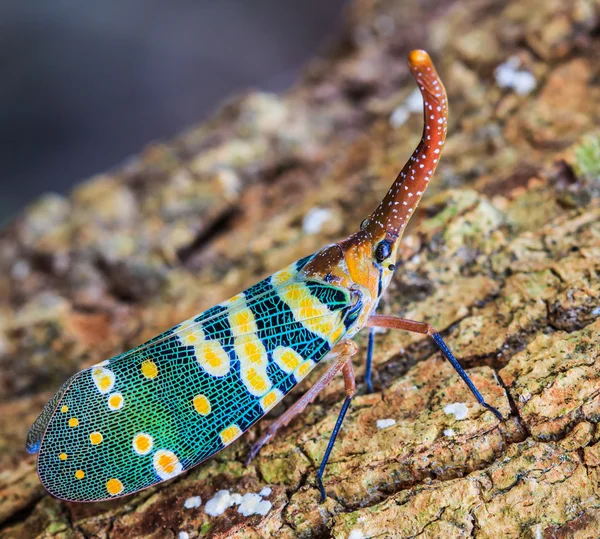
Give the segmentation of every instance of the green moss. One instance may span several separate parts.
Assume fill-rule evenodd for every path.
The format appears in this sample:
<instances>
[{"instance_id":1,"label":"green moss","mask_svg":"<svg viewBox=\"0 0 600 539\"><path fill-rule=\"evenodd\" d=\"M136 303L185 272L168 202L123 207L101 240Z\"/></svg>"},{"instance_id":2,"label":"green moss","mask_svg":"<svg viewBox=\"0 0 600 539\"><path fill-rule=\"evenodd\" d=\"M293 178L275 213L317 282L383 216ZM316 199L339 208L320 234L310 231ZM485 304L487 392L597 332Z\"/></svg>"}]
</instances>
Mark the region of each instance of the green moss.
<instances>
[{"instance_id":1,"label":"green moss","mask_svg":"<svg viewBox=\"0 0 600 539\"><path fill-rule=\"evenodd\" d=\"M200 527L199 532L200 535L208 534L212 526L211 523L207 522L206 522Z\"/></svg>"},{"instance_id":2,"label":"green moss","mask_svg":"<svg viewBox=\"0 0 600 539\"><path fill-rule=\"evenodd\" d=\"M585 136L581 143L575 150L575 156L576 160L575 165L575 169L578 175L593 178L600 178L600 133Z\"/></svg>"},{"instance_id":3,"label":"green moss","mask_svg":"<svg viewBox=\"0 0 600 539\"><path fill-rule=\"evenodd\" d=\"M57 521L59 522L54 522L50 523L46 530L47 534L55 534L66 530L67 529L67 525L66 523L62 521Z\"/></svg>"}]
</instances>

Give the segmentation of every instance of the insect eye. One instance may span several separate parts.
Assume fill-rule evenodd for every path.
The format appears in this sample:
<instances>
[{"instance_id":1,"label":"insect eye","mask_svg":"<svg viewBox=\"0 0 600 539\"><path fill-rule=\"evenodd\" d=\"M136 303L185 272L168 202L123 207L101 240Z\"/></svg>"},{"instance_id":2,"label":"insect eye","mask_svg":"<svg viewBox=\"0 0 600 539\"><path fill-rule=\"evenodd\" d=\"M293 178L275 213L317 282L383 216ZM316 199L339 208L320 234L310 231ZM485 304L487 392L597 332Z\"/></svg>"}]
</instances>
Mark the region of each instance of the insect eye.
<instances>
[{"instance_id":1,"label":"insect eye","mask_svg":"<svg viewBox=\"0 0 600 539\"><path fill-rule=\"evenodd\" d=\"M365 219L361 222L360 229L363 230L364 230L369 221L367 217L366 219Z\"/></svg>"},{"instance_id":2,"label":"insect eye","mask_svg":"<svg viewBox=\"0 0 600 539\"><path fill-rule=\"evenodd\" d=\"M391 242L387 240L382 240L377 246L375 250L375 256L377 261L381 263L390 256L391 252Z\"/></svg>"}]
</instances>

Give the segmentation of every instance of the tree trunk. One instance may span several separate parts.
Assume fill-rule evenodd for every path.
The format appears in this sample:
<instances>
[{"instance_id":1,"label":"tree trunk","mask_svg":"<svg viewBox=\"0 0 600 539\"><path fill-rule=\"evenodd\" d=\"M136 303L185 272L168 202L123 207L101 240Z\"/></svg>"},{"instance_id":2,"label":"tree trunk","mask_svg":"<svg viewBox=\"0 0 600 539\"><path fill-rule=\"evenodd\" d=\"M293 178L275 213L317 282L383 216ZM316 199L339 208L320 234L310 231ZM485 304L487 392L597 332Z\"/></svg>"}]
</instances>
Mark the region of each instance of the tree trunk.
<instances>
[{"instance_id":1,"label":"tree trunk","mask_svg":"<svg viewBox=\"0 0 600 539\"><path fill-rule=\"evenodd\" d=\"M460 2L355 0L330 54L313 62L298 85L282 96L251 93L224 107L213 119L170 142L153 146L119 169L83 183L68 197L46 196L30 207L0 236L0 381L3 392L0 417L0 536L4 537L176 537L181 530L195 536L228 537L600 537L600 137L593 131L600 119L600 3L588 0L570 2L469 0ZM376 335L374 394L364 392L364 334L357 337L361 350L354 358L359 389L325 474L326 502L319 506L314 476L344 396L341 376L246 467L244 457L268 420L211 460L171 482L110 503L70 504L51 498L38 483L34 458L23 451L26 432L45 402L71 373L125 350L240 291L262 277L354 231L382 197L421 135L421 112L412 113L409 97L415 89L406 65L406 52L415 47L430 49L450 96L449 139L440 167L404 241L397 272L379 311L429 322L441 332L489 402L503 412L503 423L481 408L426 337L398 332ZM234 505L218 516L208 516L204 504L223 488L242 495L269 487L267 515L243 516ZM320 375L315 371L283 404L291 402ZM201 507L184 509L186 498L201 496Z\"/></svg>"}]
</instances>

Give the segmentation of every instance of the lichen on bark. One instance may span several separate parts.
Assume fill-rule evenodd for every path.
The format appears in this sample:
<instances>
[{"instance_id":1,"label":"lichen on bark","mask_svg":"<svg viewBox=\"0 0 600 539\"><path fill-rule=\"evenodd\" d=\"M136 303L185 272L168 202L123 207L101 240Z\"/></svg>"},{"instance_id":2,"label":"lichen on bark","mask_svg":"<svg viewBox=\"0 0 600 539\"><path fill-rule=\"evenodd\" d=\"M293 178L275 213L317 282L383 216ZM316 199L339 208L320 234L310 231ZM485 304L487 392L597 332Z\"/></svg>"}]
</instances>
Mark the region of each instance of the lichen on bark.
<instances>
[{"instance_id":1,"label":"lichen on bark","mask_svg":"<svg viewBox=\"0 0 600 539\"><path fill-rule=\"evenodd\" d=\"M569 2L468 0L464 2L354 1L332 52L311 64L297 85L282 96L251 93L227 105L208 122L167 143L152 146L121 168L83 183L69 197L45 196L29 208L0 234L0 537L176 537L181 530L193 537L581 537L600 537L600 159L598 155L600 6L591 0ZM420 114L396 113L413 91L404 55L415 46L430 49L448 89L451 119L448 141L440 167L405 239L398 270L380 311L429 322L441 331L486 398L504 414L502 424L480 407L426 338L394 331L377 335L374 394L363 391L364 349L354 358L359 390L324 477L329 499L320 506L313 477L343 398L343 382L336 379L307 411L279 434L248 467L243 464L250 444L265 427L267 419L226 451L175 480L119 501L87 505L63 503L46 495L35 474L35 460L22 449L26 430L53 391L74 371L127 349L230 296L290 262L354 231L382 196L420 136ZM187 497L200 495L204 503L222 488L238 493L257 492L271 486L269 513L245 518L233 506L216 518L182 506ZM493 70L512 57L535 78L536 87L527 96L497 86ZM315 206L329 211L320 232L307 231L302 217ZM465 418L444 411L446 405L464 403ZM315 373L293 394L297 397L319 374ZM394 425L378 428L379 419L394 419Z\"/></svg>"}]
</instances>

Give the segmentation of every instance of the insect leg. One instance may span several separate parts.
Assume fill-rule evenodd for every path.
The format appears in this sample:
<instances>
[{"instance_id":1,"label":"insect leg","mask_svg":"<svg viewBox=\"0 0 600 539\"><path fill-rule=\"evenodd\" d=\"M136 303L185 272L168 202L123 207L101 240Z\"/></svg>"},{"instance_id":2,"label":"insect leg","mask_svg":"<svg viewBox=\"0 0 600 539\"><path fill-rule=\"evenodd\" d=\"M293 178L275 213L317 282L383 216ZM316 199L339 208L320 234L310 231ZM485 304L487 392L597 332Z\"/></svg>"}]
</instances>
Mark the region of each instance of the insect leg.
<instances>
[{"instance_id":1,"label":"insect leg","mask_svg":"<svg viewBox=\"0 0 600 539\"><path fill-rule=\"evenodd\" d=\"M367 322L367 327L382 327L394 329L400 329L430 336L442 353L451 364L476 398L480 405L494 413L499 420L503 419L499 411L494 407L488 404L483 397L452 353L439 334L430 324L413 321L397 317L384 315L372 315Z\"/></svg>"},{"instance_id":2,"label":"insect leg","mask_svg":"<svg viewBox=\"0 0 600 539\"><path fill-rule=\"evenodd\" d=\"M294 417L303 412L307 405L314 401L320 391L329 384L333 378L344 366L350 357L356 353L357 349L357 345L352 341L344 341L336 346L328 355L329 358L334 357L335 361L329 368L304 395L279 417L273 421L257 441L253 444L246 462L247 466L264 445L272 440L279 428L283 427L289 424Z\"/></svg>"},{"instance_id":3,"label":"insect leg","mask_svg":"<svg viewBox=\"0 0 600 539\"><path fill-rule=\"evenodd\" d=\"M356 392L356 387L352 363L350 358L348 358L342 368L344 379L346 393L346 397L331 435L329 442L317 473L316 480L321 496L320 502L323 503L326 497L326 493L322 482L323 474L331 452L347 411Z\"/></svg>"},{"instance_id":4,"label":"insect leg","mask_svg":"<svg viewBox=\"0 0 600 539\"><path fill-rule=\"evenodd\" d=\"M368 393L373 393L372 378L372 362L374 347L374 342L375 328L370 326L369 330L367 354L365 373L365 385L366 383Z\"/></svg>"}]
</instances>

